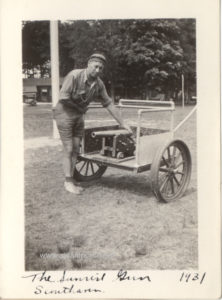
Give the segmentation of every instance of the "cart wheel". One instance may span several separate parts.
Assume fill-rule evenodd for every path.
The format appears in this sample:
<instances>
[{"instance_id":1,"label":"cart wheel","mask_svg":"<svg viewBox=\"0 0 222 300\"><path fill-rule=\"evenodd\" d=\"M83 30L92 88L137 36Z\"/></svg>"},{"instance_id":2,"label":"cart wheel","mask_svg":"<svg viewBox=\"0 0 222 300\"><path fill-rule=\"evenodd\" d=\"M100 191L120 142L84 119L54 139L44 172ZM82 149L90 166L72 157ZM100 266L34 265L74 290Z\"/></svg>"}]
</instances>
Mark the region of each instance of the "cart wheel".
<instances>
[{"instance_id":1,"label":"cart wheel","mask_svg":"<svg viewBox=\"0 0 222 300\"><path fill-rule=\"evenodd\" d=\"M101 165L93 162L89 160L85 160L80 157L81 158L78 158L75 169L73 173L73 178L77 181L86 182L94 180L99 178L103 175L107 168L107 166Z\"/></svg>"},{"instance_id":2,"label":"cart wheel","mask_svg":"<svg viewBox=\"0 0 222 300\"><path fill-rule=\"evenodd\" d=\"M187 188L190 180L191 172L191 157L190 152L187 146L183 141L179 140L174 140L169 143L159 150L156 155L152 164L151 169L151 179L152 189L154 193L158 200L166 202L172 201L181 197Z\"/></svg>"}]
</instances>

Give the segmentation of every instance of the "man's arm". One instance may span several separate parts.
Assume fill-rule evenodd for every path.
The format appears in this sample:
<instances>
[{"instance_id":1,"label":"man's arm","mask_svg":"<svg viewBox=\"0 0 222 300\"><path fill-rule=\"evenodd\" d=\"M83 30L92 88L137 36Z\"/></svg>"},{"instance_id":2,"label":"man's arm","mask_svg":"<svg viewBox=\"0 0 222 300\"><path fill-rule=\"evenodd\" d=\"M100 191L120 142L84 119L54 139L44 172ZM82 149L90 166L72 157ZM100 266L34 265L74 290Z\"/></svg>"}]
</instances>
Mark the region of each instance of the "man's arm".
<instances>
[{"instance_id":1,"label":"man's arm","mask_svg":"<svg viewBox=\"0 0 222 300\"><path fill-rule=\"evenodd\" d=\"M103 105L109 112L113 117L120 125L121 127L126 129L127 130L131 133L132 133L132 131L128 125L124 122L120 114L120 112L115 106L112 101L112 100L108 95L104 84L101 79L98 79L98 81L100 88L100 94L102 99L102 103Z\"/></svg>"},{"instance_id":2,"label":"man's arm","mask_svg":"<svg viewBox=\"0 0 222 300\"><path fill-rule=\"evenodd\" d=\"M132 133L132 130L131 130L129 125L125 124L120 114L120 112L115 106L113 103L110 103L106 108L113 117L120 125L121 127L126 129L127 130L131 133Z\"/></svg>"}]
</instances>

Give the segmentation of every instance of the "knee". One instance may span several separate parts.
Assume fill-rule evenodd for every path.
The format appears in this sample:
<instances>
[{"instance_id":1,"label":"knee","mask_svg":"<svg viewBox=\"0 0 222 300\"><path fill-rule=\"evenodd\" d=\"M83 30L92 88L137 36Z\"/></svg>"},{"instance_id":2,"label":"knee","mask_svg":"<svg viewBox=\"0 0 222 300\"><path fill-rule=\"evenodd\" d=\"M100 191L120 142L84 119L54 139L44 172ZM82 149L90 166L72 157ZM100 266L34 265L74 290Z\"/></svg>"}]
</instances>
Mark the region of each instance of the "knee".
<instances>
[{"instance_id":1,"label":"knee","mask_svg":"<svg viewBox=\"0 0 222 300\"><path fill-rule=\"evenodd\" d=\"M78 155L80 152L80 146L76 146L76 148L74 145L72 152L73 155Z\"/></svg>"}]
</instances>

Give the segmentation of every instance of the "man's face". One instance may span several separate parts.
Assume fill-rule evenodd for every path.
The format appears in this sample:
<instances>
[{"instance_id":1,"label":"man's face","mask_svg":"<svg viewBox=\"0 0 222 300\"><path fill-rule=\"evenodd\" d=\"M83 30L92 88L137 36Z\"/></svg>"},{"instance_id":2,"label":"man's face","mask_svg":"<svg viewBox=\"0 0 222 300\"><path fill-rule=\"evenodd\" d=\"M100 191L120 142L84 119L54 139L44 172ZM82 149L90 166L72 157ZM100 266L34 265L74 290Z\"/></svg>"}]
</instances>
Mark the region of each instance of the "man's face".
<instances>
[{"instance_id":1,"label":"man's face","mask_svg":"<svg viewBox=\"0 0 222 300\"><path fill-rule=\"evenodd\" d=\"M88 75L93 78L97 78L102 72L104 68L104 66L102 62L98 61L90 61L88 64Z\"/></svg>"}]
</instances>

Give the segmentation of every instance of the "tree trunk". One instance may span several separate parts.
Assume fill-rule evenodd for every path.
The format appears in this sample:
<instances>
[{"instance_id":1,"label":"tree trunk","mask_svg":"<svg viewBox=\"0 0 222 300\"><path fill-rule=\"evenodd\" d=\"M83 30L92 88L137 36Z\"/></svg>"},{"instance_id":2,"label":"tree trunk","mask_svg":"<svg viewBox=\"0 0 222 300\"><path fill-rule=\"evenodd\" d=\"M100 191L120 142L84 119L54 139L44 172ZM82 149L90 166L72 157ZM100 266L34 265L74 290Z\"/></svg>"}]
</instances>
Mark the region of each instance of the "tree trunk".
<instances>
[{"instance_id":1,"label":"tree trunk","mask_svg":"<svg viewBox=\"0 0 222 300\"><path fill-rule=\"evenodd\" d=\"M145 99L148 100L151 98L151 92L147 86L146 88Z\"/></svg>"},{"instance_id":2,"label":"tree trunk","mask_svg":"<svg viewBox=\"0 0 222 300\"><path fill-rule=\"evenodd\" d=\"M125 94L124 97L126 100L128 97L128 92L127 87L125 87L124 94Z\"/></svg>"}]
</instances>

